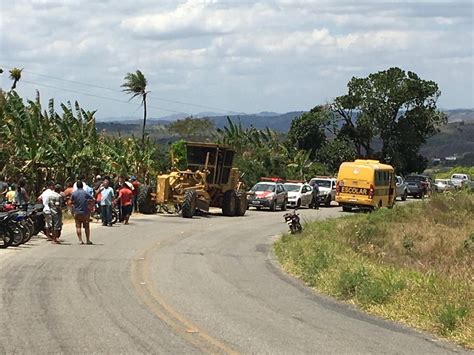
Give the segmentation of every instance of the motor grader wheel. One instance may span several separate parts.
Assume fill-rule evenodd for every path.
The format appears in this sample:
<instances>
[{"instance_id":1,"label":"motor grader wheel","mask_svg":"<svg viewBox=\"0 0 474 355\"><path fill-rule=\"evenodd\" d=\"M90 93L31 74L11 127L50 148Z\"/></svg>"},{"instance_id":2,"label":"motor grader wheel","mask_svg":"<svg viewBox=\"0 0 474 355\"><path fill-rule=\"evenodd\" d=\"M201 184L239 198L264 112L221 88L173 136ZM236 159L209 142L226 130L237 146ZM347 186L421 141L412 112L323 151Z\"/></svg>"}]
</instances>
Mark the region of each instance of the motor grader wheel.
<instances>
[{"instance_id":1,"label":"motor grader wheel","mask_svg":"<svg viewBox=\"0 0 474 355\"><path fill-rule=\"evenodd\" d=\"M240 194L242 195L238 196L238 201L236 211L236 216L244 216L248 208L247 197L245 194Z\"/></svg>"},{"instance_id":2,"label":"motor grader wheel","mask_svg":"<svg viewBox=\"0 0 474 355\"><path fill-rule=\"evenodd\" d=\"M222 212L224 216L235 216L237 211L238 199L236 192L233 190L228 190L224 193L222 201Z\"/></svg>"},{"instance_id":3,"label":"motor grader wheel","mask_svg":"<svg viewBox=\"0 0 474 355\"><path fill-rule=\"evenodd\" d=\"M156 212L156 205L151 194L152 192L152 187L147 185L143 185L140 189L137 199L138 209L140 213L145 214L152 214Z\"/></svg>"},{"instance_id":4,"label":"motor grader wheel","mask_svg":"<svg viewBox=\"0 0 474 355\"><path fill-rule=\"evenodd\" d=\"M185 218L191 218L194 216L196 208L196 203L197 195L195 190L187 190L185 193L181 208L182 217Z\"/></svg>"}]
</instances>

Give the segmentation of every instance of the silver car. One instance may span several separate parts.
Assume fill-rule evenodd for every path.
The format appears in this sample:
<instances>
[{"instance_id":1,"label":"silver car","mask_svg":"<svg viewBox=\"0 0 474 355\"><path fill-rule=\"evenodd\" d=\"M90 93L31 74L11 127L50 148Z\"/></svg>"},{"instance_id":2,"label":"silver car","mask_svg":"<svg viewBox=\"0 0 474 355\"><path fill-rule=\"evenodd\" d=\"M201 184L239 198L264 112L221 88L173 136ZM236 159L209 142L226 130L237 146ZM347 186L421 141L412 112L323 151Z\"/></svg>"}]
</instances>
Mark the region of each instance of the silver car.
<instances>
[{"instance_id":1,"label":"silver car","mask_svg":"<svg viewBox=\"0 0 474 355\"><path fill-rule=\"evenodd\" d=\"M401 199L402 201L406 201L408 194L408 188L407 184L401 176L396 176L396 197Z\"/></svg>"}]
</instances>

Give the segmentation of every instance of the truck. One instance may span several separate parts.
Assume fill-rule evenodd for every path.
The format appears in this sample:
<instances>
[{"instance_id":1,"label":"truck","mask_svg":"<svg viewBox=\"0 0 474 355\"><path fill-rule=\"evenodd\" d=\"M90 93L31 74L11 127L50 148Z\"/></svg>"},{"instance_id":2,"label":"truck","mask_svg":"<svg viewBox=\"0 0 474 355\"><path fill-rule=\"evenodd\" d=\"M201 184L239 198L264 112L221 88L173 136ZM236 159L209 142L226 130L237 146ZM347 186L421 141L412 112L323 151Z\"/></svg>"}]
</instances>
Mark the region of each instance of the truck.
<instances>
[{"instance_id":1,"label":"truck","mask_svg":"<svg viewBox=\"0 0 474 355\"><path fill-rule=\"evenodd\" d=\"M234 150L227 146L209 143L186 142L186 168L182 170L175 167L165 174L157 175L156 180L156 186L154 190L149 186L144 186L140 191L138 198L138 205L140 213L154 213L158 204L171 204L177 207L183 218L191 218L198 212L209 212L210 207L216 207L221 209L224 216L243 216L247 209L247 196L237 168L233 167Z\"/></svg>"}]
</instances>

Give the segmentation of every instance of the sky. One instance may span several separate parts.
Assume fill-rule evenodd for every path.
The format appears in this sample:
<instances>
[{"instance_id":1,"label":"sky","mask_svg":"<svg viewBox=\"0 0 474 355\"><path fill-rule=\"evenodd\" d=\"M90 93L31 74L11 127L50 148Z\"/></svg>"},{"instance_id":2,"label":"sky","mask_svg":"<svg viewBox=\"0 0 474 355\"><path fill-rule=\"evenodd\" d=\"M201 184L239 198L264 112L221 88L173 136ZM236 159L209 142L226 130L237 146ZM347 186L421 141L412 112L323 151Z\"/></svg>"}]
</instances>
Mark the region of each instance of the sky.
<instances>
[{"instance_id":1,"label":"sky","mask_svg":"<svg viewBox=\"0 0 474 355\"><path fill-rule=\"evenodd\" d=\"M238 0L207 1L145 0L0 0L0 66L5 71L0 77L0 88L9 89L8 70L13 67L24 68L17 91L26 98L34 98L36 90L40 92L43 103L53 97L56 103L78 100L85 109L96 110L98 119L141 117L140 101L136 99L131 101L121 88L125 74L140 69L148 79L149 101L149 117L161 117L180 112L195 114L202 112L230 113L237 112L254 113L264 111L284 112L304 110L326 103L347 92L347 83L353 76L360 77L395 66L417 73L421 78L438 82L442 93L437 106L444 109L474 108L474 1L368 1L272 0L260 1Z\"/></svg>"}]
</instances>

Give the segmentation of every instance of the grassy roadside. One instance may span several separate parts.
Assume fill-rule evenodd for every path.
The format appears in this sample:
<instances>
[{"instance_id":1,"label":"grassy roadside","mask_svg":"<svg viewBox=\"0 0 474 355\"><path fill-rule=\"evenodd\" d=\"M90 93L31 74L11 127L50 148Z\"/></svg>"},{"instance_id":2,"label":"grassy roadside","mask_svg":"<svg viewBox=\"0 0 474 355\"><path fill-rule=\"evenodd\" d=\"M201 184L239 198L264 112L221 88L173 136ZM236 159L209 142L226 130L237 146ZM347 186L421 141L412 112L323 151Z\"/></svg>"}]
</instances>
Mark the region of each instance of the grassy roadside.
<instances>
[{"instance_id":1,"label":"grassy roadside","mask_svg":"<svg viewBox=\"0 0 474 355\"><path fill-rule=\"evenodd\" d=\"M370 214L357 214L343 218L307 224L302 235L285 235L274 244L274 251L284 269L318 291L353 304L372 314L400 322L456 342L470 348L474 347L474 194L463 193L436 195L424 202L398 206L391 210L382 209Z\"/></svg>"}]
</instances>

